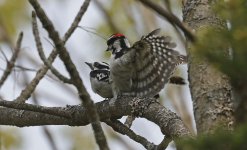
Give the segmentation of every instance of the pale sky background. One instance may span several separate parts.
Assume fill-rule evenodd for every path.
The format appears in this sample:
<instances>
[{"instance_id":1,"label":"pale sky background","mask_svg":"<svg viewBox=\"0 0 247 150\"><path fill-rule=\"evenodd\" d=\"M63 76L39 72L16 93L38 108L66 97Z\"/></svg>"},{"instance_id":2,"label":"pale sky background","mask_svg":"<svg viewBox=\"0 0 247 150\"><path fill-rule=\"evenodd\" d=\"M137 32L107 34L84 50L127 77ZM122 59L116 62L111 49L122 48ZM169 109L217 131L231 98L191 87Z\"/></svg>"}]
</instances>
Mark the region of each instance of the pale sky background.
<instances>
[{"instance_id":1,"label":"pale sky background","mask_svg":"<svg viewBox=\"0 0 247 150\"><path fill-rule=\"evenodd\" d=\"M107 45L103 39L93 34L86 32L81 29L77 29L68 41L66 45L70 53L72 58L78 69L85 85L92 98L96 102L103 100L101 97L93 93L90 86L89 75L89 69L83 62L104 61L108 61L102 59ZM70 1L68 0L62 0L59 4L59 0L47 1L49 0L39 0L41 6L45 9L46 13L53 22L60 35L62 37L71 24L83 1L83 0ZM75 89L68 86L70 90L64 92L63 83L55 81L47 77L41 81L36 91L38 93L46 93L46 95L40 95L39 101L41 105L50 106L58 106L75 105L80 103L77 97ZM19 130L22 134L22 150L50 150L51 148L40 127L26 127ZM156 144L161 143L163 136L158 126L151 122L139 118L134 121L132 128L136 133L145 137L150 141ZM18 31L24 31L24 36L22 44L22 49L21 55L23 58L26 52L36 59L40 60L35 46L34 39L32 33L31 21L21 26ZM23 81L22 73L16 73L15 78L10 77L2 88L0 93L5 99L10 100L16 98L19 94L23 87L21 87L15 83ZM96 29L98 25L104 21L102 15L92 1L79 26L84 26ZM71 127L65 126L49 126L57 146L59 150L66 150L70 149L72 143L66 136L64 129L65 128L70 131ZM39 28L44 48L47 57L52 48L51 44L46 40L48 34L41 27L39 22ZM187 106L192 114L192 106L189 93L188 86L184 86L179 89L186 93L183 99L187 101ZM121 144L115 140L108 138L108 142L111 149L126 150L126 148ZM133 141L126 136L122 136L126 142L131 144L135 149L144 150L145 148L141 145ZM85 127L79 127L82 132L86 132L91 139L93 138L93 133L89 125ZM60 60L56 59L54 66L62 70L62 73L68 75ZM19 63L27 67L34 68L34 65L22 59ZM165 101L165 105L174 111L172 105L169 101ZM186 66L181 66L182 70L182 74L186 77ZM183 50L180 53L186 54L180 44L177 49ZM36 73L29 73L29 77L33 78ZM29 5L30 17L31 15L31 6ZM165 95L166 90L162 90L163 95ZM104 0L105 4L111 1ZM105 133L111 128L106 128ZM162 30L167 30L167 28L162 28ZM53 98L48 99L49 95ZM0 127L3 129L7 127ZM104 123L101 124L105 127ZM110 35L104 35L107 37Z\"/></svg>"}]
</instances>

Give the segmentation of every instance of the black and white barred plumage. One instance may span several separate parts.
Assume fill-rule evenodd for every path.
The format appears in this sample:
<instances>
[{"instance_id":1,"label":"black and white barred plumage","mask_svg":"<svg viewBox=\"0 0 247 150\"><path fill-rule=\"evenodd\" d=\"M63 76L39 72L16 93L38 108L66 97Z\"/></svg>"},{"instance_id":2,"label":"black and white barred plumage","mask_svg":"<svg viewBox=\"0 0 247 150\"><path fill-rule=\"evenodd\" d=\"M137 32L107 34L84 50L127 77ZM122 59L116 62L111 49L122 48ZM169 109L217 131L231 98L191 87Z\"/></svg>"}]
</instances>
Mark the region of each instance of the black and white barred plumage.
<instances>
[{"instance_id":1,"label":"black and white barred plumage","mask_svg":"<svg viewBox=\"0 0 247 150\"><path fill-rule=\"evenodd\" d=\"M109 78L110 74L109 65L107 63L103 62L95 62L91 63L85 62L90 68L91 70L90 75L90 79L92 90L97 94L104 98L112 98L113 96L112 87Z\"/></svg>"},{"instance_id":2,"label":"black and white barred plumage","mask_svg":"<svg viewBox=\"0 0 247 150\"><path fill-rule=\"evenodd\" d=\"M171 76L177 65L188 62L186 56L182 55L178 52L172 49L177 46L175 43L171 42L171 38L168 36L159 36L158 34L160 30L156 29L147 35L142 37L139 41L135 42L131 48L128 41L123 34L114 34L107 40L108 50L112 51L112 56L110 64L110 77L112 81L113 90L114 96L121 95L139 96L152 97L159 93L159 92L169 80Z\"/></svg>"}]
</instances>

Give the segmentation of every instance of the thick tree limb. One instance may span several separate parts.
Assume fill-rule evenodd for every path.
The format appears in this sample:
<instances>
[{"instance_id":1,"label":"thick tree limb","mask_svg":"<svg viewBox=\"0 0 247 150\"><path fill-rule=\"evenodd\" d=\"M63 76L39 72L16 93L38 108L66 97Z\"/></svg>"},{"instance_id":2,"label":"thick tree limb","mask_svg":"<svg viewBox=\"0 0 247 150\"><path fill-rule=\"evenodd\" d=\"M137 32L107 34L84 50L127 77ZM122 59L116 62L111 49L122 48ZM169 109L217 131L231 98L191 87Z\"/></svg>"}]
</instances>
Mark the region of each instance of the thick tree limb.
<instances>
[{"instance_id":1,"label":"thick tree limb","mask_svg":"<svg viewBox=\"0 0 247 150\"><path fill-rule=\"evenodd\" d=\"M20 103L16 101L12 101L0 100L0 106L2 106L10 108L18 109L23 110L27 110L37 112L44 113L52 115L54 115L66 118L71 118L70 114L66 111L64 111L58 107L45 107L38 105L29 104L25 103Z\"/></svg>"},{"instance_id":2,"label":"thick tree limb","mask_svg":"<svg viewBox=\"0 0 247 150\"><path fill-rule=\"evenodd\" d=\"M12 70L15 65L15 63L21 48L21 44L23 36L23 32L22 31L19 35L17 42L16 47L14 50L12 57L11 56L10 61L6 60L7 61L6 64L7 62L6 69L5 68L4 72L0 80L0 89L10 74Z\"/></svg>"},{"instance_id":3,"label":"thick tree limb","mask_svg":"<svg viewBox=\"0 0 247 150\"><path fill-rule=\"evenodd\" d=\"M86 112L85 108L81 106L53 107L38 106L42 108L36 110L32 108L32 111L22 109L32 107L24 105L32 105L30 104L21 104L16 103L12 105L8 105L0 100L0 106L8 107L10 108L1 108L0 111L1 116L0 119L0 124L3 125L26 126L54 125L60 125L81 126L89 124L89 121ZM177 115L158 103L151 103L143 112L141 117L149 120L153 122L159 126L163 134L172 138L191 136L191 134L182 121ZM131 115L132 113L132 108L130 104L133 102L133 98L120 98L115 101L106 101L99 102L95 104L101 121L104 121L110 118L113 119L121 118L122 116ZM66 118L58 116L59 113L67 114L64 116L71 116L71 118ZM52 110L57 112L52 115L51 111L48 114L45 110ZM145 99L142 103L148 103L149 99ZM9 103L14 103L13 101ZM14 108L16 109L9 109Z\"/></svg>"}]
</instances>

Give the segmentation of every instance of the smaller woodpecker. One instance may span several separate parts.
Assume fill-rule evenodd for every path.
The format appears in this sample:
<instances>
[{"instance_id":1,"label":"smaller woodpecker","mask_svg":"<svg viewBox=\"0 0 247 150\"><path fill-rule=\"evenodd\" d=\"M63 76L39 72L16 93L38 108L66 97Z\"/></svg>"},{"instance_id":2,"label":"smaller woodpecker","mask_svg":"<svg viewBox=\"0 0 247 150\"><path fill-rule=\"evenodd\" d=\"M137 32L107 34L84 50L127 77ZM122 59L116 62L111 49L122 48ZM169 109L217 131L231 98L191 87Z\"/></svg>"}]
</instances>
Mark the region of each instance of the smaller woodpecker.
<instances>
[{"instance_id":1,"label":"smaller woodpecker","mask_svg":"<svg viewBox=\"0 0 247 150\"><path fill-rule=\"evenodd\" d=\"M95 62L91 63L85 62L90 68L91 70L90 75L90 79L92 90L97 94L104 98L113 98L112 86L109 77L110 77L110 73L109 64L108 64L104 62ZM173 84L182 85L186 84L183 78L178 76L172 76L169 80L169 82L167 83ZM158 94L153 97L158 98L159 96L159 94Z\"/></svg>"},{"instance_id":2,"label":"smaller woodpecker","mask_svg":"<svg viewBox=\"0 0 247 150\"><path fill-rule=\"evenodd\" d=\"M90 76L91 87L94 92L104 98L111 98L113 97L112 88L109 78L110 74L109 65L107 63L103 62L95 62L91 63L85 62L90 68L91 69Z\"/></svg>"}]
</instances>

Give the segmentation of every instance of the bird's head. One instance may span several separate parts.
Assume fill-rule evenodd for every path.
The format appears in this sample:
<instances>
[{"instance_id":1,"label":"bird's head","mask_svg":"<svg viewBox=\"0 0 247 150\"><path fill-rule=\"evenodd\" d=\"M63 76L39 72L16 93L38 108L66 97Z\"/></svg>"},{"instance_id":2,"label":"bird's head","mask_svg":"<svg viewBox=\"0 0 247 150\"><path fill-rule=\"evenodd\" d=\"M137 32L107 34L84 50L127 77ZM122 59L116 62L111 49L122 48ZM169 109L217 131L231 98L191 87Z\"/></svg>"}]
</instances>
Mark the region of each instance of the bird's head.
<instances>
[{"instance_id":1,"label":"bird's head","mask_svg":"<svg viewBox=\"0 0 247 150\"><path fill-rule=\"evenodd\" d=\"M130 44L126 37L122 34L118 33L111 35L107 41L107 45L108 45L107 51L111 51L112 53L113 54L114 54L121 51L122 49L129 48L130 46Z\"/></svg>"},{"instance_id":2,"label":"bird's head","mask_svg":"<svg viewBox=\"0 0 247 150\"><path fill-rule=\"evenodd\" d=\"M109 64L108 64L105 62L95 62L91 63L85 62L90 68L92 70L109 70Z\"/></svg>"}]
</instances>

